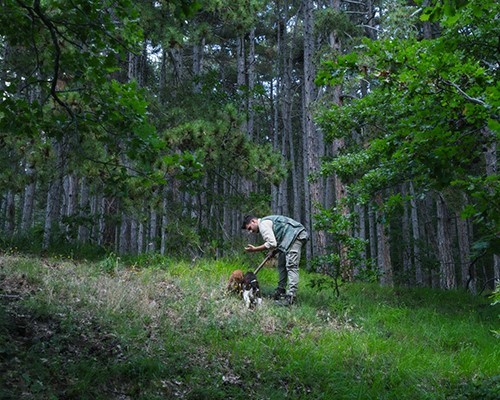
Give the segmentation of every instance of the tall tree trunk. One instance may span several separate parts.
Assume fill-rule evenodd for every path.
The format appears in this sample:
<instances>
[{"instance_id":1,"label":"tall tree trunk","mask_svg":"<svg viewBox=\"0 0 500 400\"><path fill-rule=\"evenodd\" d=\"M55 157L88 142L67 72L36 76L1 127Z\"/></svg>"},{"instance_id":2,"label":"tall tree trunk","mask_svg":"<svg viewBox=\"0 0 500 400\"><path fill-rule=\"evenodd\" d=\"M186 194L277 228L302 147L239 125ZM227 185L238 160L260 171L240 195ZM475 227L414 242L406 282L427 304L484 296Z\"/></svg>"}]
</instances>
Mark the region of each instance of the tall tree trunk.
<instances>
[{"instance_id":1,"label":"tall tree trunk","mask_svg":"<svg viewBox=\"0 0 500 400\"><path fill-rule=\"evenodd\" d=\"M412 264L411 251L410 228L411 223L410 216L410 210L411 206L408 201L404 200L402 222L401 226L402 232L402 256L402 262L405 278L407 280L407 284L413 285L412 272L413 268ZM404 198L406 198L408 193L407 183L403 183L401 189Z\"/></svg>"},{"instance_id":2,"label":"tall tree trunk","mask_svg":"<svg viewBox=\"0 0 500 400\"><path fill-rule=\"evenodd\" d=\"M145 236L145 224L143 215L146 215L146 208L143 206L141 209L141 218L138 225L137 234L138 238L137 239L137 254L143 254L145 249L145 242L144 244Z\"/></svg>"},{"instance_id":3,"label":"tall tree trunk","mask_svg":"<svg viewBox=\"0 0 500 400\"><path fill-rule=\"evenodd\" d=\"M103 195L98 195L96 201L97 199L97 205L96 203L98 217L97 236L97 241L100 246L105 246L105 232L106 224L105 226L106 206L105 208L106 200Z\"/></svg>"},{"instance_id":4,"label":"tall tree trunk","mask_svg":"<svg viewBox=\"0 0 500 400\"><path fill-rule=\"evenodd\" d=\"M20 231L23 234L27 234L33 223L33 218L35 202L35 189L36 185L35 176L35 169L33 165L28 161L26 167L25 166L28 179L28 183L25 188L24 192L21 224Z\"/></svg>"},{"instance_id":5,"label":"tall tree trunk","mask_svg":"<svg viewBox=\"0 0 500 400\"><path fill-rule=\"evenodd\" d=\"M155 252L156 250L157 233L158 221L158 216L153 200L153 204L150 206L149 221L148 244L148 252Z\"/></svg>"},{"instance_id":6,"label":"tall tree trunk","mask_svg":"<svg viewBox=\"0 0 500 400\"><path fill-rule=\"evenodd\" d=\"M237 40L237 61L237 82L238 92L240 96L240 113L244 116L241 127L241 131L246 133L248 137L252 137L249 134L249 107L248 109L250 95L248 89L247 72L245 37L245 35L240 35ZM241 179L242 189L242 193L252 193L252 184L247 178ZM244 90L245 86L248 90Z\"/></svg>"},{"instance_id":7,"label":"tall tree trunk","mask_svg":"<svg viewBox=\"0 0 500 400\"><path fill-rule=\"evenodd\" d=\"M475 294L476 290L476 283L473 270L472 271L470 256L470 240L469 223L468 219L462 219L459 212L457 212L455 217L456 219L459 253L461 277L461 286ZM467 200L464 195L465 202Z\"/></svg>"},{"instance_id":8,"label":"tall tree trunk","mask_svg":"<svg viewBox=\"0 0 500 400\"><path fill-rule=\"evenodd\" d=\"M174 86L178 86L183 83L184 71L184 65L182 55L182 50L178 47L174 46L169 49L168 53L171 61L172 67L172 82Z\"/></svg>"},{"instance_id":9,"label":"tall tree trunk","mask_svg":"<svg viewBox=\"0 0 500 400\"><path fill-rule=\"evenodd\" d=\"M70 221L70 218L74 216L76 212L77 206L76 206L78 198L77 193L77 182L76 178L74 174L65 174L62 181L63 188L62 199L62 205L61 210L62 216L66 217L68 222L65 227L67 241L71 241L72 233L71 231L74 229L73 225Z\"/></svg>"},{"instance_id":10,"label":"tall tree trunk","mask_svg":"<svg viewBox=\"0 0 500 400\"><path fill-rule=\"evenodd\" d=\"M273 149L277 150L280 146L279 147L280 140L279 117L279 113L280 89L279 78L276 78L277 83L271 82L270 85L270 101L272 109L273 118L272 133L273 131L272 141L273 145ZM281 204L282 186L287 184L284 179L279 185L271 185L271 210L277 214L281 214L282 212L280 205ZM278 41L278 52L280 45ZM285 153L282 154L285 156Z\"/></svg>"},{"instance_id":11,"label":"tall tree trunk","mask_svg":"<svg viewBox=\"0 0 500 400\"><path fill-rule=\"evenodd\" d=\"M483 136L485 139L486 144L483 148L484 158L485 158L486 172L487 176L490 177L497 175L497 135L493 132L487 127L485 127L482 132ZM493 256L493 269L495 285L496 290L500 288L500 255L497 248ZM490 189L490 193L493 193L494 188Z\"/></svg>"},{"instance_id":12,"label":"tall tree trunk","mask_svg":"<svg viewBox=\"0 0 500 400\"><path fill-rule=\"evenodd\" d=\"M292 194L292 200L291 198L292 206L292 212L293 218L299 221L304 221L301 204L304 204L303 198L304 192L306 191L302 190L300 169L301 163L300 164L301 158L296 155L301 153L297 149L294 142L293 133L291 126L288 135L288 140L290 155L290 162L292 170L291 174Z\"/></svg>"},{"instance_id":13,"label":"tall tree trunk","mask_svg":"<svg viewBox=\"0 0 500 400\"><path fill-rule=\"evenodd\" d=\"M54 227L55 227L59 219L60 211L60 204L61 182L58 177L54 177L50 184L49 189L47 194L47 198L45 214L44 233L43 237L42 248L46 250L49 246L51 242Z\"/></svg>"},{"instance_id":14,"label":"tall tree trunk","mask_svg":"<svg viewBox=\"0 0 500 400\"><path fill-rule=\"evenodd\" d=\"M358 220L356 228L354 233L356 237L364 242L367 242L366 225L365 205L355 205L354 209L356 214L358 215ZM366 245L363 244L362 251L361 249L359 264L353 267L353 276L355 277L361 272L366 270L366 260L367 256L366 249Z\"/></svg>"},{"instance_id":15,"label":"tall tree trunk","mask_svg":"<svg viewBox=\"0 0 500 400\"><path fill-rule=\"evenodd\" d=\"M202 70L204 52L205 42L205 37L201 37L200 43L195 44L193 47L193 74L195 79L194 81L194 85L193 89L194 93L201 93L201 83L200 79Z\"/></svg>"},{"instance_id":16,"label":"tall tree trunk","mask_svg":"<svg viewBox=\"0 0 500 400\"><path fill-rule=\"evenodd\" d=\"M103 236L103 241L104 245L108 246L115 249L117 252L117 237L119 233L117 230L117 224L113 222L117 217L119 206L119 202L117 198L113 197L104 198L104 215L108 217L104 219L103 229L104 227Z\"/></svg>"},{"instance_id":17,"label":"tall tree trunk","mask_svg":"<svg viewBox=\"0 0 500 400\"><path fill-rule=\"evenodd\" d=\"M302 135L294 136L293 128L294 102L294 88L292 75L293 71L294 48L293 44L296 40L300 25L295 18L294 21L292 35L288 35L285 27L289 27L289 17L288 13L289 3L285 0L285 6L284 25L282 29L284 33L284 46L287 50L284 56L284 91L283 102L286 106L286 111L283 124L287 137L290 155L292 187L292 193L293 197L291 199L293 211L292 212L293 218L299 221L306 222L304 216L304 208L301 206L305 203L304 198L307 192L303 185L304 180L302 178L304 171L302 164L305 158L299 156L303 153L303 145L304 141Z\"/></svg>"},{"instance_id":18,"label":"tall tree trunk","mask_svg":"<svg viewBox=\"0 0 500 400\"><path fill-rule=\"evenodd\" d=\"M377 261L378 268L381 274L380 283L385 286L393 286L393 270L390 252L390 246L388 234L386 232L385 216L382 211L382 194L377 194L376 201L378 208L376 222L376 228L378 241L377 246L378 250Z\"/></svg>"},{"instance_id":19,"label":"tall tree trunk","mask_svg":"<svg viewBox=\"0 0 500 400\"><path fill-rule=\"evenodd\" d=\"M429 267L428 272L429 277L424 276L424 282L428 281L431 287L436 288L440 288L439 263L439 254L437 234L436 214L435 209L436 202L434 193L430 192L425 198L421 207L422 213L422 218L424 222L424 232L421 238L425 238L425 246L427 253L425 254L426 264Z\"/></svg>"},{"instance_id":20,"label":"tall tree trunk","mask_svg":"<svg viewBox=\"0 0 500 400\"><path fill-rule=\"evenodd\" d=\"M98 238L99 227L98 226L100 221L99 210L99 205L98 207L99 202L98 197L101 195L97 194L93 194L89 200L90 210L90 214L92 218L92 224L90 230L90 237L96 244L100 245Z\"/></svg>"},{"instance_id":21,"label":"tall tree trunk","mask_svg":"<svg viewBox=\"0 0 500 400\"><path fill-rule=\"evenodd\" d=\"M335 201L337 208L344 218L348 218L349 211L347 207L344 203L347 194L345 186L338 175L339 174L334 174L333 178L335 197ZM353 273L351 264L347 254L349 250L346 243L339 242L340 267L342 278L346 281L352 281L353 277ZM341 149L344 147L344 139L334 140L333 147L333 152L334 156L339 154ZM353 232L343 232L344 235L351 235Z\"/></svg>"},{"instance_id":22,"label":"tall tree trunk","mask_svg":"<svg viewBox=\"0 0 500 400\"><path fill-rule=\"evenodd\" d=\"M135 216L130 219L130 230L129 234L130 236L130 243L129 250L131 254L137 255L138 253L138 223L136 217L137 216Z\"/></svg>"},{"instance_id":23,"label":"tall tree trunk","mask_svg":"<svg viewBox=\"0 0 500 400\"><path fill-rule=\"evenodd\" d=\"M162 190L162 200L161 211L162 209L161 216L162 214L161 221L161 240L160 251L161 255L165 255L166 253L168 237L167 234L167 229L169 220L168 217L168 188L166 185Z\"/></svg>"},{"instance_id":24,"label":"tall tree trunk","mask_svg":"<svg viewBox=\"0 0 500 400\"><path fill-rule=\"evenodd\" d=\"M15 227L16 214L15 199L14 193L11 189L7 191L5 206L5 219L4 232L7 237L11 237L14 235Z\"/></svg>"},{"instance_id":25,"label":"tall tree trunk","mask_svg":"<svg viewBox=\"0 0 500 400\"><path fill-rule=\"evenodd\" d=\"M0 234L5 235L6 221L6 203L7 203L6 199L6 195L2 196L0 196Z\"/></svg>"},{"instance_id":26,"label":"tall tree trunk","mask_svg":"<svg viewBox=\"0 0 500 400\"><path fill-rule=\"evenodd\" d=\"M338 174L334 173L333 178L335 203L338 209L344 218L348 217L349 211L345 203L345 199L347 196L347 188L340 178ZM340 259L340 264L343 280L352 281L353 275L352 266L348 257L348 252L349 250L346 243L339 243ZM329 34L328 40L330 49L336 54L342 54L342 44L339 36L335 30L332 30ZM333 140L332 153L333 157L339 156L345 145L345 138L339 138ZM341 88L339 84L331 88L330 96L333 103L339 106L341 105ZM336 12L340 12L341 0L331 0L330 3L331 8ZM348 235L352 235L352 232L344 232L346 236Z\"/></svg>"},{"instance_id":27,"label":"tall tree trunk","mask_svg":"<svg viewBox=\"0 0 500 400\"><path fill-rule=\"evenodd\" d=\"M443 289L453 289L457 287L455 272L455 264L453 258L450 234L449 231L449 226L450 222L449 220L448 209L442 196L438 195L436 199L437 221L437 230L438 254L440 265L440 287Z\"/></svg>"},{"instance_id":28,"label":"tall tree trunk","mask_svg":"<svg viewBox=\"0 0 500 400\"><path fill-rule=\"evenodd\" d=\"M227 232L231 232L232 228L231 229L232 219L232 210L228 204L225 202L221 206L222 210L221 214L222 222L222 227L223 231ZM219 176L216 180L216 185L222 188L225 198L229 198L234 192L232 186L232 182L233 178L225 179L220 183L221 179ZM217 192L217 190L214 191Z\"/></svg>"},{"instance_id":29,"label":"tall tree trunk","mask_svg":"<svg viewBox=\"0 0 500 400\"><path fill-rule=\"evenodd\" d=\"M80 185L79 202L79 214L81 219L84 220L84 223L78 226L78 235L77 237L79 242L84 243L88 242L89 238L89 233L90 231L87 225L90 221L86 221L85 218L91 215L90 210L90 203L89 205L90 193L89 195L90 189L86 177L81 177L79 181Z\"/></svg>"},{"instance_id":30,"label":"tall tree trunk","mask_svg":"<svg viewBox=\"0 0 500 400\"><path fill-rule=\"evenodd\" d=\"M365 26L366 34L371 40L377 40L377 31L376 27L377 21L376 15L380 12L379 7L374 5L374 0L366 0L366 18L368 22Z\"/></svg>"},{"instance_id":31,"label":"tall tree trunk","mask_svg":"<svg viewBox=\"0 0 500 400\"><path fill-rule=\"evenodd\" d=\"M376 213L374 209L374 205L372 203L369 207L368 214L369 236L369 242L370 258L373 263L377 260L377 234L376 229L377 225L376 224Z\"/></svg>"},{"instance_id":32,"label":"tall tree trunk","mask_svg":"<svg viewBox=\"0 0 500 400\"><path fill-rule=\"evenodd\" d=\"M411 207L410 211L411 215L412 235L413 249L413 263L415 271L415 279L417 285L423 285L424 281L423 277L421 259L420 244L421 240L420 233L420 229L416 196L413 184L411 181L409 184L410 195L411 197L410 203Z\"/></svg>"},{"instance_id":33,"label":"tall tree trunk","mask_svg":"<svg viewBox=\"0 0 500 400\"><path fill-rule=\"evenodd\" d=\"M283 24L281 15L280 4L276 4L277 10L276 8L277 21L276 19L277 33L276 37L277 43L277 70L276 77L270 84L270 101L273 112L273 148L277 150L279 147L284 157L286 157L286 153L282 145L285 141L285 130L281 131L279 121L281 112L282 119L284 116L282 106L283 88L284 70L282 56L283 58L283 35L282 28ZM283 179L279 185L271 185L271 201L272 199L271 209L277 214L284 214L283 208L283 197L284 188L287 184L286 179ZM281 138L281 147L280 144L280 136Z\"/></svg>"},{"instance_id":34,"label":"tall tree trunk","mask_svg":"<svg viewBox=\"0 0 500 400\"><path fill-rule=\"evenodd\" d=\"M250 30L249 35L249 45L247 62L248 92L247 110L248 114L247 133L248 136L251 140L254 136L254 120L255 116L253 100L254 99L255 79L255 27Z\"/></svg>"},{"instance_id":35,"label":"tall tree trunk","mask_svg":"<svg viewBox=\"0 0 500 400\"><path fill-rule=\"evenodd\" d=\"M159 77L159 87L158 85L160 103L164 103L167 98L168 100L169 95L166 90L168 78L167 65L168 58L168 54L167 50L163 48L162 51L160 68Z\"/></svg>"},{"instance_id":36,"label":"tall tree trunk","mask_svg":"<svg viewBox=\"0 0 500 400\"><path fill-rule=\"evenodd\" d=\"M309 177L315 176L319 173L321 152L322 149L320 141L321 135L317 130L312 118L312 106L315 99L315 71L313 62L314 52L314 2L311 0L303 0L304 26L304 97L303 101L304 115L304 146L305 162L304 169L305 173L304 178L305 186L309 188L306 194L306 198L310 198L309 210L305 212L310 212L308 229L311 229L312 225L311 221L314 214L318 213L323 203L322 190L320 179L315 179L308 183ZM312 256L319 256L324 254L326 246L326 237L324 231L312 230ZM323 272L327 272L325 266L322 266Z\"/></svg>"},{"instance_id":37,"label":"tall tree trunk","mask_svg":"<svg viewBox=\"0 0 500 400\"><path fill-rule=\"evenodd\" d=\"M130 252L130 228L129 219L125 212L122 211L118 237L118 254L123 255Z\"/></svg>"},{"instance_id":38,"label":"tall tree trunk","mask_svg":"<svg viewBox=\"0 0 500 400\"><path fill-rule=\"evenodd\" d=\"M44 233L43 235L42 248L46 250L49 246L52 238L53 230L55 226L59 227L59 222L61 211L60 202L61 204L61 195L62 175L64 174L65 166L63 151L63 144L59 142L55 142L54 145L56 157L56 164L55 173L52 177L47 194L47 198L45 214Z\"/></svg>"},{"instance_id":39,"label":"tall tree trunk","mask_svg":"<svg viewBox=\"0 0 500 400\"><path fill-rule=\"evenodd\" d=\"M240 111L244 116L242 126L241 128L243 132L247 132L247 103L246 99L247 97L244 92L244 88L247 83L246 79L245 60L246 56L245 47L245 39L244 35L240 35L237 39L236 57L237 69L237 83L238 93L240 97L240 103L239 107Z\"/></svg>"},{"instance_id":40,"label":"tall tree trunk","mask_svg":"<svg viewBox=\"0 0 500 400\"><path fill-rule=\"evenodd\" d=\"M275 134L275 148L280 149L281 153L291 164L292 179L283 179L275 189L277 205L276 209L278 214L290 215L292 212L292 217L299 218L290 207L288 192L289 183L294 184L293 175L296 174L295 156L288 144L292 136L291 128L292 124L291 106L290 97L289 71L287 69L288 56L287 45L288 36L285 28L287 13L286 9L276 11L279 19L276 21L277 29L277 66L276 91L274 104L275 116L274 128Z\"/></svg>"}]
</instances>

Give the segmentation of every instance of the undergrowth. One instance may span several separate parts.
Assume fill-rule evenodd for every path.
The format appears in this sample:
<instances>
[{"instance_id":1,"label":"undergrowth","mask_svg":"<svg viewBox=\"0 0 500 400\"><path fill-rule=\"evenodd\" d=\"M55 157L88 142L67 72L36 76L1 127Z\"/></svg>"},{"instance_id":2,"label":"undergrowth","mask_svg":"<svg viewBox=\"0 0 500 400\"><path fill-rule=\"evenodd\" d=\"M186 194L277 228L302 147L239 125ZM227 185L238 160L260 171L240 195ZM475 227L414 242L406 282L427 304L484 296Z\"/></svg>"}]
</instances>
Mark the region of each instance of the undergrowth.
<instances>
[{"instance_id":1,"label":"undergrowth","mask_svg":"<svg viewBox=\"0 0 500 400\"><path fill-rule=\"evenodd\" d=\"M83 262L65 258L35 258L12 254L0 256L0 399L284 399L495 399L499 397L498 306L485 299L462 292L409 288L385 288L372 284L344 284L338 297L330 290L316 290L309 285L316 277L302 271L298 304L290 307L277 307L270 298L277 280L277 272L270 266L260 271L259 280L265 297L262 307L253 311L245 309L241 300L224 292L227 279L233 269L252 269L247 260L194 260L186 262L159 257L123 260L112 254L96 262Z\"/></svg>"}]
</instances>

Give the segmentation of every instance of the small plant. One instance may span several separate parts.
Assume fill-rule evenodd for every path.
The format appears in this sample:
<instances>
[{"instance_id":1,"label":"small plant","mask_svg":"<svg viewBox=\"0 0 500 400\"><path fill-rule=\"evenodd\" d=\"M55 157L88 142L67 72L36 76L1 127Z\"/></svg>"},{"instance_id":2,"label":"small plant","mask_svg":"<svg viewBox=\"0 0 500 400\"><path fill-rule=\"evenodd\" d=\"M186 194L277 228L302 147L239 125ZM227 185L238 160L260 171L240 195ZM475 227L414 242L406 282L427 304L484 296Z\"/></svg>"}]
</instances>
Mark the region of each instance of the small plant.
<instances>
[{"instance_id":1,"label":"small plant","mask_svg":"<svg viewBox=\"0 0 500 400\"><path fill-rule=\"evenodd\" d=\"M111 252L100 262L98 264L99 269L106 273L114 275L119 268L120 262L121 261L120 257L115 254L116 253Z\"/></svg>"}]
</instances>

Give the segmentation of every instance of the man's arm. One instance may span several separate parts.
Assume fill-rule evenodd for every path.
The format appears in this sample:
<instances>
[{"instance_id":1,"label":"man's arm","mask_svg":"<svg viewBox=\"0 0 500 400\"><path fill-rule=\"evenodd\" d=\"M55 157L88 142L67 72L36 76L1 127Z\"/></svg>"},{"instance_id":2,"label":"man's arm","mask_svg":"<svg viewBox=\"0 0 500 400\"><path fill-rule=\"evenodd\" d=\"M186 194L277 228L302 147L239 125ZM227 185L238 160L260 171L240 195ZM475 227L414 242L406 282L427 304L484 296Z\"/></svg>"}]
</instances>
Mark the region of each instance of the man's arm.
<instances>
[{"instance_id":1,"label":"man's arm","mask_svg":"<svg viewBox=\"0 0 500 400\"><path fill-rule=\"evenodd\" d=\"M259 222L259 231L264 241L264 243L258 246L248 245L244 248L248 252L258 252L268 250L274 250L277 246L277 241L274 234L273 229L273 224L271 220L265 220Z\"/></svg>"},{"instance_id":2,"label":"man's arm","mask_svg":"<svg viewBox=\"0 0 500 400\"><path fill-rule=\"evenodd\" d=\"M265 244L263 244L259 246L254 246L250 244L249 244L245 247L245 251L250 252L258 252L266 250Z\"/></svg>"}]
</instances>

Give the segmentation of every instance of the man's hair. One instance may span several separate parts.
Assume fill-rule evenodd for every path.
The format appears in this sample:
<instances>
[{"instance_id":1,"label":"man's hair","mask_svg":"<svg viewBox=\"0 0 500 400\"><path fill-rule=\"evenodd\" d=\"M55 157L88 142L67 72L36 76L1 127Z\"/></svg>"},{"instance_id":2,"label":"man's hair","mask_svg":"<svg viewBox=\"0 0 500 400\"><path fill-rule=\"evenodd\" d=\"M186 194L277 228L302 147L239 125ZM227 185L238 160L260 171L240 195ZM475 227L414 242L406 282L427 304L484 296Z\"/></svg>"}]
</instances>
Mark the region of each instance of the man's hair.
<instances>
[{"instance_id":1,"label":"man's hair","mask_svg":"<svg viewBox=\"0 0 500 400\"><path fill-rule=\"evenodd\" d=\"M246 215L243 220L243 225L242 223L241 229L247 230L246 229L248 224L254 219L256 219L256 217L255 216L250 214L251 215Z\"/></svg>"}]
</instances>

